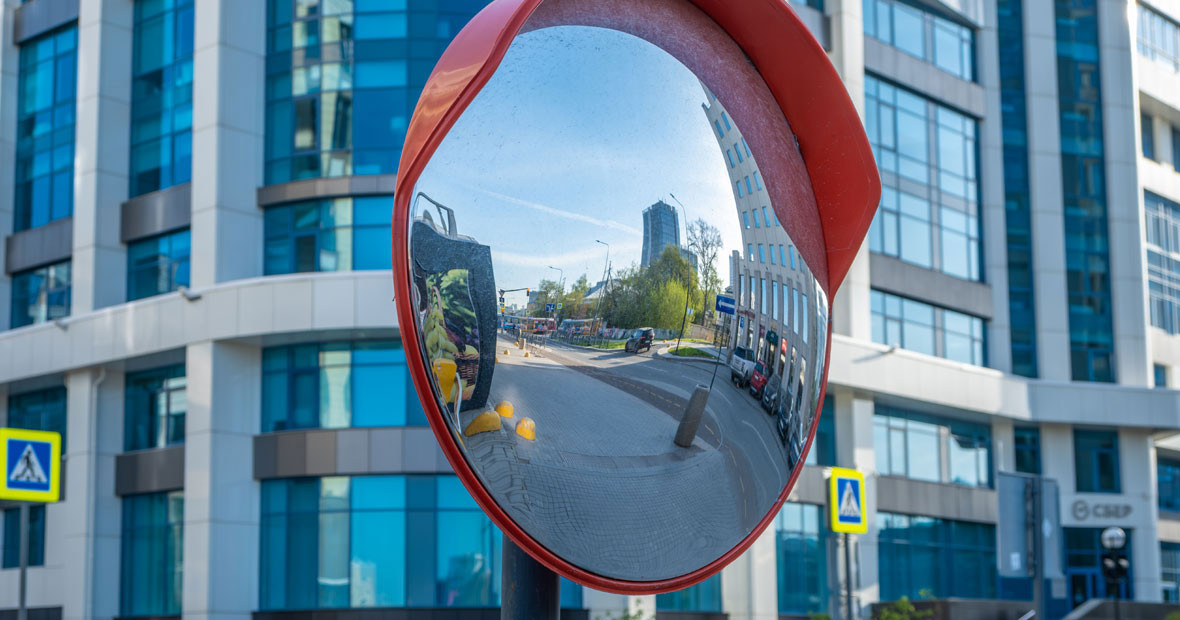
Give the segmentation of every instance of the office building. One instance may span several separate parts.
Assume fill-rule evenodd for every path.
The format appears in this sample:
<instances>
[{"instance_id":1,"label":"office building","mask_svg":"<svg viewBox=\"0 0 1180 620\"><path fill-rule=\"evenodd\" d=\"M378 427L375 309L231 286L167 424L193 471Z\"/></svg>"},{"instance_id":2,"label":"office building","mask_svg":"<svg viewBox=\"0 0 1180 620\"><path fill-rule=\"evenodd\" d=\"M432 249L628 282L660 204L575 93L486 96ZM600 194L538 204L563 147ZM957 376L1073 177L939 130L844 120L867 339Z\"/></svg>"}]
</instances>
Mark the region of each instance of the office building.
<instances>
[{"instance_id":1,"label":"office building","mask_svg":"<svg viewBox=\"0 0 1180 620\"><path fill-rule=\"evenodd\" d=\"M418 94L440 53L482 0L378 2L339 0L4 0L0 52L0 233L6 241L0 287L0 424L61 431L65 437L64 501L31 511L29 598L33 620L163 617L300 620L326 609L341 620L377 609L403 609L419 619L442 607L470 619L499 604L501 536L467 496L436 447L406 373L389 280L391 195L402 139ZM1030 472L1059 482L1063 578L1051 585L1053 617L1106 591L1098 566L1098 531L1111 524L1128 530L1131 573L1124 595L1142 602L1180 599L1180 442L1170 438L1180 427L1180 301L1180 7L1175 0L810 0L791 4L828 51L864 118L885 186L879 215L834 305L830 389L814 444L793 496L750 552L698 587L656 597L618 597L563 583L566 617L588 619L629 604L700 617L763 618L838 611L840 556L824 522L822 468L837 464L866 472L870 528L853 549L856 608L904 596L1014 600L1030 597L1029 580L999 578L996 571L997 471ZM676 209L660 201L645 211L644 256L680 241ZM0 611L16 607L16 509L4 505ZM755 320L747 342L757 347L775 312L737 296ZM750 243L766 231L742 227Z\"/></svg>"}]
</instances>

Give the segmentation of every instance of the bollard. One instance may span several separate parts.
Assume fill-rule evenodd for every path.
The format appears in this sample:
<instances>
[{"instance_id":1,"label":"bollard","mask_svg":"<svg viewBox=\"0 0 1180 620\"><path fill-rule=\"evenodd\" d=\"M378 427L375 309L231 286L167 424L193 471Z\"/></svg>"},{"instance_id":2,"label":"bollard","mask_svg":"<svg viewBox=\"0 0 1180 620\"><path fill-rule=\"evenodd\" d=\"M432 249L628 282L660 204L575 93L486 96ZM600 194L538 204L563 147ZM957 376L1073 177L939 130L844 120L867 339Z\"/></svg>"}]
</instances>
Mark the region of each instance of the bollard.
<instances>
[{"instance_id":1,"label":"bollard","mask_svg":"<svg viewBox=\"0 0 1180 620\"><path fill-rule=\"evenodd\" d=\"M690 399L687 407L679 425L675 438L676 445L686 448L691 446L699 428L709 393L708 387L703 385L697 385Z\"/></svg>"}]
</instances>

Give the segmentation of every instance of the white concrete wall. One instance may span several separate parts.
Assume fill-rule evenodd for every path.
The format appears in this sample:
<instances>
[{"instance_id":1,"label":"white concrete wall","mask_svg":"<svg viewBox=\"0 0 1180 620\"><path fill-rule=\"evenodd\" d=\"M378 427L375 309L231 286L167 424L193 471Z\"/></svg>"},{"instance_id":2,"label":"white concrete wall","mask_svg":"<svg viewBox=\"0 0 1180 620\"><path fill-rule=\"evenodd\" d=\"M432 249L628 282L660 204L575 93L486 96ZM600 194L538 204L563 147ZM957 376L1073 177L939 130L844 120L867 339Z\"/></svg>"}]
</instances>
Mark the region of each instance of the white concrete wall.
<instances>
[{"instance_id":1,"label":"white concrete wall","mask_svg":"<svg viewBox=\"0 0 1180 620\"><path fill-rule=\"evenodd\" d=\"M75 186L71 315L122 303L126 298L126 253L119 236L120 206L128 194L133 12L133 4L125 0L87 0L79 3L76 140L75 147Z\"/></svg>"}]
</instances>

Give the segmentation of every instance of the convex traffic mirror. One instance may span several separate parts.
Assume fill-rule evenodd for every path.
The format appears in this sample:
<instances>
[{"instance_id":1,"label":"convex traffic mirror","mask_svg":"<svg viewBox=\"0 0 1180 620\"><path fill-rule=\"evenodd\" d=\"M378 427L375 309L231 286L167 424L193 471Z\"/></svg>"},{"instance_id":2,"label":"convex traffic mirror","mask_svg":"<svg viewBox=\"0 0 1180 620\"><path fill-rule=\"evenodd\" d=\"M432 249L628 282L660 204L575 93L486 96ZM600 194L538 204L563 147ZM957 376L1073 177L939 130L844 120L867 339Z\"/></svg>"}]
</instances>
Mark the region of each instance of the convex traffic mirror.
<instances>
[{"instance_id":1,"label":"convex traffic mirror","mask_svg":"<svg viewBox=\"0 0 1180 620\"><path fill-rule=\"evenodd\" d=\"M427 85L411 126L395 198L394 259L399 321L423 405L445 453L480 505L502 529L535 558L576 581L612 591L664 591L705 579L742 551L773 517L803 465L819 414L827 364L831 297L871 219L879 184L863 132L828 60L784 3L754 9L682 0L501 0L488 7L456 38ZM743 22L745 37L778 36L811 73L768 78L749 48L726 32ZM795 115L816 126L807 131L792 122Z\"/></svg>"}]
</instances>

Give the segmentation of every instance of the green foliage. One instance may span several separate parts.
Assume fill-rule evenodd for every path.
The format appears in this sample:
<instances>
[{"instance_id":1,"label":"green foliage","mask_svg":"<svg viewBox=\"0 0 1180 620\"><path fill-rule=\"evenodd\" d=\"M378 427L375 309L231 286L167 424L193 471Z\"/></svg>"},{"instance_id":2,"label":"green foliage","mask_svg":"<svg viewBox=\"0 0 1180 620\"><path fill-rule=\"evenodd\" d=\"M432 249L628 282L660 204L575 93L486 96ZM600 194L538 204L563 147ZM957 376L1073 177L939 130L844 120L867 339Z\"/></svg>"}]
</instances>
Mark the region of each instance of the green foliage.
<instances>
[{"instance_id":1,"label":"green foliage","mask_svg":"<svg viewBox=\"0 0 1180 620\"><path fill-rule=\"evenodd\" d=\"M808 620L830 620L830 615L826 613L813 613L808 613Z\"/></svg>"},{"instance_id":2,"label":"green foliage","mask_svg":"<svg viewBox=\"0 0 1180 620\"><path fill-rule=\"evenodd\" d=\"M662 254L647 267L633 265L622 270L612 278L612 283L604 297L601 314L606 319L608 326L628 328L643 327L661 328L679 331L684 324L686 299L695 316L700 315L703 307L703 295L691 264L675 247L667 246Z\"/></svg>"},{"instance_id":3,"label":"green foliage","mask_svg":"<svg viewBox=\"0 0 1180 620\"><path fill-rule=\"evenodd\" d=\"M696 357L713 359L715 356L709 353L696 348L686 347L681 347L672 350L673 355L681 357Z\"/></svg>"},{"instance_id":4,"label":"green foliage","mask_svg":"<svg viewBox=\"0 0 1180 620\"><path fill-rule=\"evenodd\" d=\"M880 609L874 617L874 620L917 620L929 617L933 615L933 610L917 610L907 597L903 596L898 600Z\"/></svg>"},{"instance_id":5,"label":"green foliage","mask_svg":"<svg viewBox=\"0 0 1180 620\"><path fill-rule=\"evenodd\" d=\"M1180 610L1175 612L1171 612L1165 616L1163 620L1180 620Z\"/></svg>"}]
</instances>

